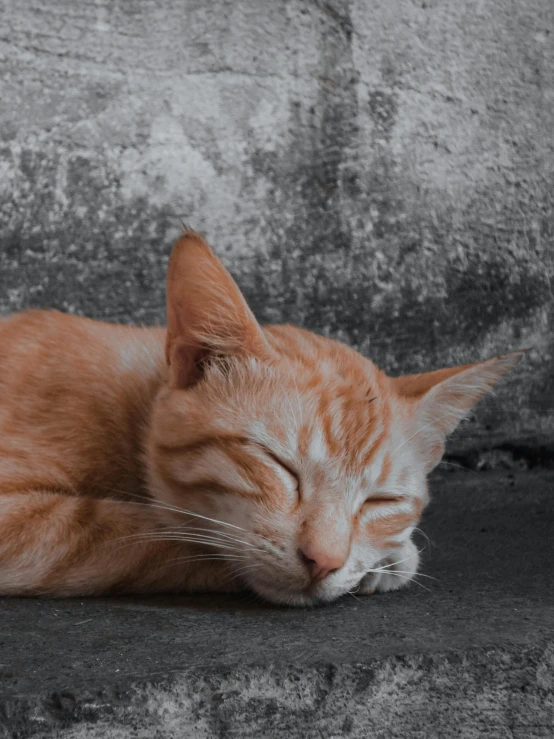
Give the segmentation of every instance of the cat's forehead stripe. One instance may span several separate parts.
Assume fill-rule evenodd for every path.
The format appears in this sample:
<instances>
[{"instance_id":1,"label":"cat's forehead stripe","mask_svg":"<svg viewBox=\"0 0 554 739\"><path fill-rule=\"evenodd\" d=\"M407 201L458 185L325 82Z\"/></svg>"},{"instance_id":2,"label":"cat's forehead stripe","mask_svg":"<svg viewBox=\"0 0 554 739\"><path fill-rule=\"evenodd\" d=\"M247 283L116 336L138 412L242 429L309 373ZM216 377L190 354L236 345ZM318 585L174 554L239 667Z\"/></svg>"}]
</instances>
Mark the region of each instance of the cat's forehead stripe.
<instances>
[{"instance_id":1,"label":"cat's forehead stripe","mask_svg":"<svg viewBox=\"0 0 554 739\"><path fill-rule=\"evenodd\" d=\"M391 472L392 468L392 462L391 455L387 452L385 452L382 463L380 471L375 483L377 487L378 487L384 484L388 478Z\"/></svg>"},{"instance_id":2,"label":"cat's forehead stripe","mask_svg":"<svg viewBox=\"0 0 554 739\"><path fill-rule=\"evenodd\" d=\"M367 404L357 399L351 399L345 394L340 397L331 397L329 393L323 391L319 399L317 417L318 424L316 434L323 434L328 451L329 457L345 462L350 466L361 468L370 464L386 435L387 429L381 418L370 415Z\"/></svg>"}]
</instances>

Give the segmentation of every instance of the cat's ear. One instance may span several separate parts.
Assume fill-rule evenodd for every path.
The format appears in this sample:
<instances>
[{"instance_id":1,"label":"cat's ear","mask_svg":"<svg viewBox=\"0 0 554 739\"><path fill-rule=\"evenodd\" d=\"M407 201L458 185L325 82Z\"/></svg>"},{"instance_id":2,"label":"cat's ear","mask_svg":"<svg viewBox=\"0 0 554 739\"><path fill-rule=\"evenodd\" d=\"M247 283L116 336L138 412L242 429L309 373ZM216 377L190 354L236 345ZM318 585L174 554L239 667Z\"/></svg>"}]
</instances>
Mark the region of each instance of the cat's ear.
<instances>
[{"instance_id":1,"label":"cat's ear","mask_svg":"<svg viewBox=\"0 0 554 739\"><path fill-rule=\"evenodd\" d=\"M248 355L263 358L269 356L270 350L262 331L235 282L221 262L201 236L187 229L176 242L169 261L167 280L167 320L166 357L170 370L170 382L174 387L186 388L195 384L202 376L206 360L214 356Z\"/></svg>"},{"instance_id":2,"label":"cat's ear","mask_svg":"<svg viewBox=\"0 0 554 739\"><path fill-rule=\"evenodd\" d=\"M447 436L455 430L459 423L483 395L490 391L493 386L519 362L525 352L514 352L485 361L444 369L422 374L409 375L392 379L392 383L397 395L410 403L411 424L410 433L414 443L422 453L429 471L439 462L444 450L444 443Z\"/></svg>"}]
</instances>

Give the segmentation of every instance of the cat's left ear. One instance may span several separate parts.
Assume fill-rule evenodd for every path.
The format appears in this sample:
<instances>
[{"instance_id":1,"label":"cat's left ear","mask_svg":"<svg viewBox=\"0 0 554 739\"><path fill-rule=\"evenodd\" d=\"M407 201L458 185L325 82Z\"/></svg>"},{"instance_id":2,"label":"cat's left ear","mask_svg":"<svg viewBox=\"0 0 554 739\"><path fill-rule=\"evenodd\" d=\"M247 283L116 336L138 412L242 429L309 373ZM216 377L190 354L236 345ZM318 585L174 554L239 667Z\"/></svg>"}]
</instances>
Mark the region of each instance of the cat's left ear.
<instances>
[{"instance_id":1,"label":"cat's left ear","mask_svg":"<svg viewBox=\"0 0 554 739\"><path fill-rule=\"evenodd\" d=\"M248 306L238 286L217 256L200 235L190 230L185 230L174 246L169 263L167 279L167 322L166 355L170 373L170 383L173 387L183 389L191 387L201 380L209 359L214 357L249 356L264 360L270 356L271 351L261 328Z\"/></svg>"},{"instance_id":2,"label":"cat's left ear","mask_svg":"<svg viewBox=\"0 0 554 739\"><path fill-rule=\"evenodd\" d=\"M410 432L414 443L423 455L428 471L434 468L439 462L444 451L444 443L447 436L455 430L459 423L476 403L505 375L518 363L525 352L514 352L477 363L439 370L429 373L409 375L392 379L392 384L398 396L409 403L412 426Z\"/></svg>"}]
</instances>

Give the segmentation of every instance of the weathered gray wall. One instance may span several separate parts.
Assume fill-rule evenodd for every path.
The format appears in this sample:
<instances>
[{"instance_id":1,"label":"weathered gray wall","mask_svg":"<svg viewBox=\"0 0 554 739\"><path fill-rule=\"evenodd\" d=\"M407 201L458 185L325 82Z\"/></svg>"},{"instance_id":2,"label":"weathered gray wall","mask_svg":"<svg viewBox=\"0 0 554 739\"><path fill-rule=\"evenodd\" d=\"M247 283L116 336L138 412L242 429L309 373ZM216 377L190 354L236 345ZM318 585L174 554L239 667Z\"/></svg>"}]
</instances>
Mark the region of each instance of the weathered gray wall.
<instances>
[{"instance_id":1,"label":"weathered gray wall","mask_svg":"<svg viewBox=\"0 0 554 739\"><path fill-rule=\"evenodd\" d=\"M181 218L206 233L249 296L258 315L265 321L292 321L348 340L393 372L481 358L512 348L534 346L522 369L461 435L484 444L554 433L554 343L551 332L554 249L554 2L547 0L206 0L3 0L0 22L0 258L0 312L46 305L108 319L150 323L164 320L164 268Z\"/></svg>"}]
</instances>

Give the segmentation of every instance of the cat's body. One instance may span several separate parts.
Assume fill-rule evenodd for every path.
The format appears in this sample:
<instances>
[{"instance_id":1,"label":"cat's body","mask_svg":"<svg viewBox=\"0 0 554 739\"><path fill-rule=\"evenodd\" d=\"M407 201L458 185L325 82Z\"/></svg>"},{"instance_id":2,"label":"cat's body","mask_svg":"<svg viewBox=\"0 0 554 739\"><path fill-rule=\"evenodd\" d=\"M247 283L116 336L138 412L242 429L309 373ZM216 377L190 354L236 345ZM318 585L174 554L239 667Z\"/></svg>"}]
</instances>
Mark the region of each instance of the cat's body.
<instances>
[{"instance_id":1,"label":"cat's body","mask_svg":"<svg viewBox=\"0 0 554 739\"><path fill-rule=\"evenodd\" d=\"M141 540L121 547L119 564L112 541L152 529L155 522L152 510L141 505L125 506L114 501L146 499L143 441L151 405L166 370L163 329L141 329L107 324L54 312L34 311L0 320L0 548L0 592L7 594L82 594L108 592L112 589L149 590L157 578L144 578L144 574L169 557L179 555L175 543L145 545ZM167 588L187 586L177 569L167 568Z\"/></svg>"},{"instance_id":2,"label":"cat's body","mask_svg":"<svg viewBox=\"0 0 554 739\"><path fill-rule=\"evenodd\" d=\"M143 438L153 400L167 374L164 352L165 329L120 326L50 311L31 311L0 321L0 495L33 489L56 490L87 496L121 499L127 491L144 490Z\"/></svg>"},{"instance_id":3,"label":"cat's body","mask_svg":"<svg viewBox=\"0 0 554 739\"><path fill-rule=\"evenodd\" d=\"M35 311L0 320L0 594L77 595L117 591L140 592L220 590L248 587L271 600L299 604L330 600L353 588L363 593L392 589L409 581L417 569L418 555L410 537L427 501L426 474L440 459L444 438L479 397L519 359L515 354L480 364L392 380L351 348L293 327L259 327L228 274L198 235L187 231L176 246L168 278L168 330L118 326L52 312Z\"/></svg>"}]
</instances>

